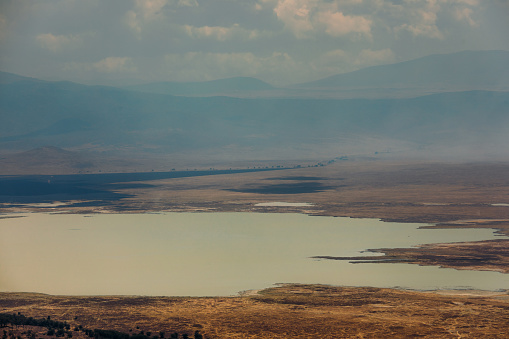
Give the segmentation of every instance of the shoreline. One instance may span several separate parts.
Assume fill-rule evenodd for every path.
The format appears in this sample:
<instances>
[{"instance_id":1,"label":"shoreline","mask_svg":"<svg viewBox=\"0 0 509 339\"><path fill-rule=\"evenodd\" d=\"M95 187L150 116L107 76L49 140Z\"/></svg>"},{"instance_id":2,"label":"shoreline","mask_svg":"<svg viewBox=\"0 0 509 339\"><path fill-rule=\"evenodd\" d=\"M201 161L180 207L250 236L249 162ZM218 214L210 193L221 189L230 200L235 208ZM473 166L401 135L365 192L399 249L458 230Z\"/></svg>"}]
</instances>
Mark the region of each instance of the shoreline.
<instances>
[{"instance_id":1,"label":"shoreline","mask_svg":"<svg viewBox=\"0 0 509 339\"><path fill-rule=\"evenodd\" d=\"M493 229L496 234L509 236L509 208L505 202L509 196L508 163L475 163L466 164L362 162L348 161L317 168L286 169L282 170L166 179L147 181L143 187L122 184L118 188L110 187L111 192L123 197L117 200L92 200L77 196L49 196L36 202L0 204L0 213L33 212L83 214L123 213L202 212L297 213L312 216L363 218L377 219L386 222L421 224L421 228L439 229L460 228ZM425 256L420 247L404 248L381 248L372 250L386 255L378 258L393 259L408 263L477 271L484 270L509 271L509 239L495 239L480 242L422 245L426 251L435 251L434 256ZM302 191L290 191L289 187L294 187ZM372 256L361 259L373 260Z\"/></svg>"}]
</instances>

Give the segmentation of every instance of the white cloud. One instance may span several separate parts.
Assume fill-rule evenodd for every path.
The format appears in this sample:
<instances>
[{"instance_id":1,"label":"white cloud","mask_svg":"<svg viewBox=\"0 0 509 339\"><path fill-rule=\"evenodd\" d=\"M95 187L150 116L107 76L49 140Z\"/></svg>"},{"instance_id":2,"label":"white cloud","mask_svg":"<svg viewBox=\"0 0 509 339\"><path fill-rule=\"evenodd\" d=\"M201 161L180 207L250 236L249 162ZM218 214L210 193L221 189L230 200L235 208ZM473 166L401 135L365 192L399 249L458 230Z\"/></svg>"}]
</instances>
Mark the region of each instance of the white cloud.
<instances>
[{"instance_id":1,"label":"white cloud","mask_svg":"<svg viewBox=\"0 0 509 339\"><path fill-rule=\"evenodd\" d=\"M196 27L189 25L184 25L183 27L187 35L194 38L211 38L220 41L225 41L236 37L242 39L255 39L261 36L269 34L266 32L261 32L257 30L247 30L243 28L238 24L234 24L232 27L209 26Z\"/></svg>"},{"instance_id":2,"label":"white cloud","mask_svg":"<svg viewBox=\"0 0 509 339\"><path fill-rule=\"evenodd\" d=\"M132 29L136 36L140 39L143 28L146 24L159 20L164 19L163 9L167 4L169 0L135 0L135 4L133 9L128 11L125 16L125 20L128 26Z\"/></svg>"},{"instance_id":3,"label":"white cloud","mask_svg":"<svg viewBox=\"0 0 509 339\"><path fill-rule=\"evenodd\" d=\"M77 47L81 45L83 41L82 36L76 35L56 35L49 33L43 33L45 34L40 34L35 37L40 46L55 53L63 50L67 48L73 48Z\"/></svg>"},{"instance_id":4,"label":"white cloud","mask_svg":"<svg viewBox=\"0 0 509 339\"><path fill-rule=\"evenodd\" d=\"M465 21L472 27L479 27L479 23L473 19L474 12L480 7L480 0L405 0L404 4L399 5L395 5L385 0L372 0L377 1L379 8L387 9L391 8L391 14L398 14L398 17L391 18L401 21L396 25L390 25L396 33L403 31L409 32L416 37L424 37L442 40L446 38L443 32L447 31L446 25L450 25L450 18L454 18L458 21Z\"/></svg>"},{"instance_id":5,"label":"white cloud","mask_svg":"<svg viewBox=\"0 0 509 339\"><path fill-rule=\"evenodd\" d=\"M152 20L162 15L162 11L163 7L167 4L168 0L136 0L136 8L138 12L140 12L145 20Z\"/></svg>"},{"instance_id":6,"label":"white cloud","mask_svg":"<svg viewBox=\"0 0 509 339\"><path fill-rule=\"evenodd\" d=\"M472 27L479 27L479 25L476 21L472 19L473 10L470 8L457 8L454 13L455 17L458 21L465 21Z\"/></svg>"},{"instance_id":7,"label":"white cloud","mask_svg":"<svg viewBox=\"0 0 509 339\"><path fill-rule=\"evenodd\" d=\"M349 15L337 9L340 7L345 9L363 2L358 0L341 1L305 0L279 0L275 5L274 10L279 20L283 22L286 28L294 33L297 38L307 38L312 36L317 33L324 33L334 37L344 36L353 33L359 33L367 37L371 37L371 26L372 22L370 19L360 15Z\"/></svg>"},{"instance_id":8,"label":"white cloud","mask_svg":"<svg viewBox=\"0 0 509 339\"><path fill-rule=\"evenodd\" d=\"M407 31L416 37L420 36L437 39L444 39L444 35L437 26L437 21L438 13L441 9L440 2L447 1L449 0L427 0L420 3L413 0L406 0L410 3L414 3L410 10L405 11L406 21L411 23L405 23L395 28L395 32L403 31Z\"/></svg>"},{"instance_id":9,"label":"white cloud","mask_svg":"<svg viewBox=\"0 0 509 339\"><path fill-rule=\"evenodd\" d=\"M359 33L364 34L367 36L371 36L371 27L372 21L361 16L351 16L345 15L341 12L323 11L325 12L319 12L316 16L317 21L325 25L326 26L325 31L328 34L332 36L341 36L346 35L350 33Z\"/></svg>"},{"instance_id":10,"label":"white cloud","mask_svg":"<svg viewBox=\"0 0 509 339\"><path fill-rule=\"evenodd\" d=\"M108 57L97 62L92 64L92 67L96 70L103 73L129 73L136 72L136 68L133 63L131 58L127 57Z\"/></svg>"},{"instance_id":11,"label":"white cloud","mask_svg":"<svg viewBox=\"0 0 509 339\"><path fill-rule=\"evenodd\" d=\"M318 2L317 0L312 0L308 1L304 0L279 0L274 10L279 20L283 22L286 28L290 30L299 38L306 37L306 33L313 30L313 26L310 20L310 9L316 7Z\"/></svg>"}]
</instances>

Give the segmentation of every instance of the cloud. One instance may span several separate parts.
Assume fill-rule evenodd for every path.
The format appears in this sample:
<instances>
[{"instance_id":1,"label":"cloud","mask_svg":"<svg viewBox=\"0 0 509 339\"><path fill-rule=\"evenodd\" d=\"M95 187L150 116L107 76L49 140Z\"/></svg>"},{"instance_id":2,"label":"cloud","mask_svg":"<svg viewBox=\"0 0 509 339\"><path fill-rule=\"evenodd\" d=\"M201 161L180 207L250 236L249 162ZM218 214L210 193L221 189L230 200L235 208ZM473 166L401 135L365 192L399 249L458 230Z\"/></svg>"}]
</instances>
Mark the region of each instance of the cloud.
<instances>
[{"instance_id":1,"label":"cloud","mask_svg":"<svg viewBox=\"0 0 509 339\"><path fill-rule=\"evenodd\" d=\"M82 36L76 35L56 35L49 33L42 34L36 35L36 39L40 46L54 53L59 52L67 48L72 48L77 47L81 45L83 41Z\"/></svg>"},{"instance_id":2,"label":"cloud","mask_svg":"<svg viewBox=\"0 0 509 339\"><path fill-rule=\"evenodd\" d=\"M134 81L203 80L242 75L255 76L270 82L284 84L307 81L335 73L347 72L366 66L414 58L435 53L445 53L468 49L508 49L509 43L506 32L509 7L507 0L482 1L478 0L259 0L251 1L229 0L198 1L194 0L87 0L51 0L45 1L23 0L0 0L0 65L4 70L48 79L68 79L79 82L84 77L91 83L96 79L130 79Z\"/></svg>"},{"instance_id":3,"label":"cloud","mask_svg":"<svg viewBox=\"0 0 509 339\"><path fill-rule=\"evenodd\" d=\"M134 8L128 11L125 16L125 20L127 24L132 30L139 39L141 38L141 33L144 26L149 23L154 21L164 19L163 9L167 4L169 0L135 0Z\"/></svg>"},{"instance_id":4,"label":"cloud","mask_svg":"<svg viewBox=\"0 0 509 339\"><path fill-rule=\"evenodd\" d=\"M136 6L137 12L142 14L144 20L152 20L162 15L162 11L163 7L167 4L168 0L136 0Z\"/></svg>"},{"instance_id":5,"label":"cloud","mask_svg":"<svg viewBox=\"0 0 509 339\"><path fill-rule=\"evenodd\" d=\"M310 10L317 6L318 1L314 0L307 1L305 0L279 0L274 10L279 20L283 22L286 28L292 31L296 37L301 38L306 37L306 33L313 30L313 26L310 20Z\"/></svg>"},{"instance_id":6,"label":"cloud","mask_svg":"<svg viewBox=\"0 0 509 339\"><path fill-rule=\"evenodd\" d=\"M97 62L92 64L92 67L96 70L103 73L131 73L136 72L137 68L134 65L131 58L127 57L108 57Z\"/></svg>"},{"instance_id":7,"label":"cloud","mask_svg":"<svg viewBox=\"0 0 509 339\"><path fill-rule=\"evenodd\" d=\"M208 26L196 27L189 25L184 25L183 27L187 35L194 38L211 38L220 41L225 41L237 37L243 39L254 39L267 34L261 32L257 30L247 30L243 28L238 24L234 24L234 25L230 27L212 26Z\"/></svg>"},{"instance_id":8,"label":"cloud","mask_svg":"<svg viewBox=\"0 0 509 339\"><path fill-rule=\"evenodd\" d=\"M345 36L352 33L360 33L371 38L371 27L372 21L365 17L358 15L348 15L343 12L338 10L339 6L348 7L362 2L353 0L339 2L335 1L307 0L279 0L273 9L279 20L283 22L286 28L294 33L297 38L308 38L317 34L326 34L335 37Z\"/></svg>"},{"instance_id":9,"label":"cloud","mask_svg":"<svg viewBox=\"0 0 509 339\"><path fill-rule=\"evenodd\" d=\"M361 33L371 37L371 29L372 21L361 16L346 16L341 12L324 11L317 14L316 18L318 22L322 23L326 26L325 31L328 34L335 37L340 36L346 35L350 33Z\"/></svg>"},{"instance_id":10,"label":"cloud","mask_svg":"<svg viewBox=\"0 0 509 339\"><path fill-rule=\"evenodd\" d=\"M465 21L472 27L479 27L479 25L476 21L472 19L473 10L470 8L457 8L454 13L455 17L458 21Z\"/></svg>"},{"instance_id":11,"label":"cloud","mask_svg":"<svg viewBox=\"0 0 509 339\"><path fill-rule=\"evenodd\" d=\"M409 0L405 0L404 4L399 5L395 5L385 0L378 0L380 6L386 9L392 6L393 14L398 13L399 17L397 19L404 22L392 27L395 33L406 31L410 33L415 37L423 37L441 40L445 39L444 33L451 24L451 17L458 21L465 21L472 27L479 27L479 23L473 19L474 12L480 8L480 0L428 0L424 1ZM398 8L398 10L393 9Z\"/></svg>"},{"instance_id":12,"label":"cloud","mask_svg":"<svg viewBox=\"0 0 509 339\"><path fill-rule=\"evenodd\" d=\"M411 10L407 10L405 14L407 16L406 20L411 24L405 23L395 28L395 32L406 31L417 37L420 36L435 39L444 39L444 35L439 29L437 25L437 15L441 8L439 0L427 0L426 2L422 1L425 6L423 7L412 7ZM441 0L445 2L449 0Z\"/></svg>"}]
</instances>

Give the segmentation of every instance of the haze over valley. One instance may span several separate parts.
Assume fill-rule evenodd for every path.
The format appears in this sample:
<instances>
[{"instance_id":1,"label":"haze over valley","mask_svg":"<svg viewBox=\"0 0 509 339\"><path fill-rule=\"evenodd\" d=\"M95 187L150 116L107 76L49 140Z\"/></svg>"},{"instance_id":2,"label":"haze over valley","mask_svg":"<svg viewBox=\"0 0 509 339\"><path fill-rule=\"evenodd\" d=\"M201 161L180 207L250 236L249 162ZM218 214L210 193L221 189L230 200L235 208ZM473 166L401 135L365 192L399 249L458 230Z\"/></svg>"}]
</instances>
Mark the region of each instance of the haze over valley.
<instances>
[{"instance_id":1,"label":"haze over valley","mask_svg":"<svg viewBox=\"0 0 509 339\"><path fill-rule=\"evenodd\" d=\"M292 94L293 88L276 88L252 78L239 78L201 83L166 83L142 85L126 88L84 85L70 82L50 82L2 72L0 90L0 111L3 119L0 128L0 144L6 160L21 159L16 153L48 146L56 147L88 157L104 155L122 160L130 159L157 165L156 157L186 158L188 166L196 165L202 159L205 166L213 160L229 162L252 160L300 159L321 161L347 155L404 157L417 159L490 160L504 159L508 154L507 148L501 146L509 141L508 87L509 52L495 51L478 51L426 57L415 61L373 67L293 87L307 90L308 97L300 98ZM328 98L332 90L347 98ZM90 161L84 160L73 165L77 169ZM484 71L487 64L499 77ZM373 90L380 93L373 99ZM366 97L358 97L365 90Z\"/></svg>"}]
</instances>

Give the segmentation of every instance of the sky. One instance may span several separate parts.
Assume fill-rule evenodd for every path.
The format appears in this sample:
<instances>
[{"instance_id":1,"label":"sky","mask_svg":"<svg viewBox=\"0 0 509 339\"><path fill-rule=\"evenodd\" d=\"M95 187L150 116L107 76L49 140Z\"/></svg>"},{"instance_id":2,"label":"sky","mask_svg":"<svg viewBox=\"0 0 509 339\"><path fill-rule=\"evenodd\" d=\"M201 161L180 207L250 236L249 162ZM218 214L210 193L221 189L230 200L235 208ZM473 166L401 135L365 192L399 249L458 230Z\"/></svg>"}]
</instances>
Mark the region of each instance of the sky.
<instances>
[{"instance_id":1,"label":"sky","mask_svg":"<svg viewBox=\"0 0 509 339\"><path fill-rule=\"evenodd\" d=\"M398 62L438 53L449 53L466 50L509 50L509 0L189 0L0 0L0 70L47 80L67 80L88 84L120 85L161 81L204 81L239 76L255 77L274 85L281 86L309 81L370 66Z\"/></svg>"}]
</instances>

